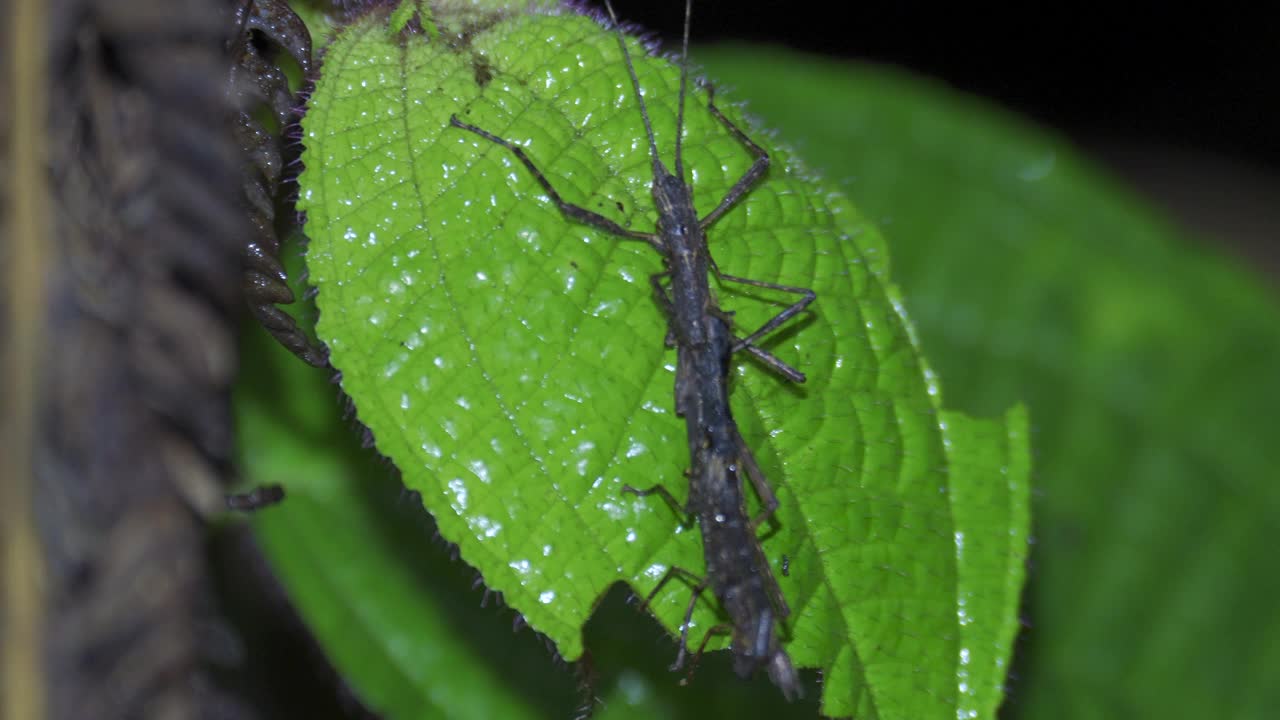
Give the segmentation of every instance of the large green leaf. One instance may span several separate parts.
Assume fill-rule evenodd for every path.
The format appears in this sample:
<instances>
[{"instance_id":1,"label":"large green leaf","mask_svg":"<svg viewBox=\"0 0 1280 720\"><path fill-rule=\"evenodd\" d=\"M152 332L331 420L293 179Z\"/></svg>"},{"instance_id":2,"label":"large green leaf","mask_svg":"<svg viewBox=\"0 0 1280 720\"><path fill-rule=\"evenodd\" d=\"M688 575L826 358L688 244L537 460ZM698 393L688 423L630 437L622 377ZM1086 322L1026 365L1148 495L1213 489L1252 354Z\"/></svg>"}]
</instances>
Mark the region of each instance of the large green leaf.
<instances>
[{"instance_id":1,"label":"large green leaf","mask_svg":"<svg viewBox=\"0 0 1280 720\"><path fill-rule=\"evenodd\" d=\"M592 21L575 16L495 15L469 27L465 42L429 42L421 35L388 34L384 19L369 17L346 30L331 45L304 124L307 171L300 182L312 245L308 260L322 309L320 328L361 419L469 562L569 658L581 652L581 628L606 588L620 579L645 593L668 566L701 569L700 544L661 503L624 496L620 486L663 482L682 494L683 428L671 411L672 351L663 345L665 322L648 289L648 276L662 268L653 250L566 222L508 152L447 125L452 112L523 144L566 197L641 228L652 227L647 151L615 40ZM734 412L783 504L764 549L775 564L789 555L791 572L781 578L792 609L788 650L799 665L825 669L824 710L829 714L892 717L986 716L999 701L1025 547L1025 418L1015 413L1004 425L938 415L939 391L918 353L887 273L883 242L842 197L811 181L783 148L775 148L771 177L713 229L712 250L726 272L816 288L819 309L770 348L810 374L807 386L794 388L745 360L735 369ZM710 115L700 92L690 106L685 159L702 205L712 204L745 169L751 157ZM662 147L670 147L678 71L666 62L636 58ZM747 328L775 313L784 298L725 286L720 299ZM687 594L672 587L653 606L670 631L678 627ZM718 620L711 603L697 611L695 637Z\"/></svg>"},{"instance_id":2,"label":"large green leaf","mask_svg":"<svg viewBox=\"0 0 1280 720\"><path fill-rule=\"evenodd\" d=\"M1017 399L1030 402L1037 467L1036 539L1024 651L1011 690L1010 716L1043 717L1271 718L1280 704L1280 685L1272 680L1280 646L1280 578L1271 555L1280 531L1280 445L1270 440L1280 423L1280 313L1275 294L1239 264L1203 249L1064 147L1061 140L966 96L897 72L840 64L755 47L704 53L712 71L753 99L751 108L792 139L894 238L895 271L926 348L954 402L969 412L990 413Z\"/></svg>"}]
</instances>

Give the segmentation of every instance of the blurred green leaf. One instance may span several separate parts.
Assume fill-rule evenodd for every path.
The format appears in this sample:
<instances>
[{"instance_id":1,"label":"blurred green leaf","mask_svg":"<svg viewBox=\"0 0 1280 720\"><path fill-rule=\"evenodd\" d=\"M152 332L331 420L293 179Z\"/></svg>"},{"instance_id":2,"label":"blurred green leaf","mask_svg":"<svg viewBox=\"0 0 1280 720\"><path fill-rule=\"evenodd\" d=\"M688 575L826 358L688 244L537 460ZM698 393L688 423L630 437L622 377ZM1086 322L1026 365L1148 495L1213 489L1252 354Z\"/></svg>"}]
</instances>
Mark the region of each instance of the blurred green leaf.
<instances>
[{"instance_id":1,"label":"blurred green leaf","mask_svg":"<svg viewBox=\"0 0 1280 720\"><path fill-rule=\"evenodd\" d=\"M318 56L333 37L340 22L340 14L334 11L330 4L322 0L290 0L289 5L293 10L305 23L312 37L313 51Z\"/></svg>"},{"instance_id":2,"label":"blurred green leaf","mask_svg":"<svg viewBox=\"0 0 1280 720\"><path fill-rule=\"evenodd\" d=\"M1270 679L1280 654L1280 581L1271 554L1280 531L1280 445L1273 441L1280 419L1280 312L1275 295L1253 273L1188 238L1049 134L975 99L901 73L751 46L699 53L713 75L752 99L751 108L836 181L893 240L894 271L929 357L948 391L948 401L969 412L986 415L1023 399L1030 405L1036 453L1035 549L1026 610L1028 623L1006 715L1031 718L1146 717L1158 718L1271 717L1280 705L1280 685Z\"/></svg>"},{"instance_id":3,"label":"blurred green leaf","mask_svg":"<svg viewBox=\"0 0 1280 720\"><path fill-rule=\"evenodd\" d=\"M581 652L581 628L607 586L620 579L645 592L669 565L702 568L699 539L677 530L668 507L621 495L620 485L679 481L684 431L670 410L672 352L662 346L665 324L646 279L662 267L651 249L567 223L506 152L446 124L454 111L507 138L520 132L567 197L646 229L651 226L648 163L637 115L612 36L582 17L512 16L495 21L461 47L388 37L383 19L367 18L333 42L305 122L307 174L300 180L312 243L309 265L321 294L321 332L365 423L471 564L570 658ZM764 543L772 560L790 555L792 571L782 584L793 609L789 650L799 665L825 667L824 711L870 717L986 716L999 701L1025 551L1025 417L1015 412L1005 424L938 415L938 390L915 347L886 270L883 242L841 197L809 181L783 148L775 148L771 178L715 226L711 248L727 272L815 287L821 310L772 346L810 373L809 384L795 389L745 361L736 370L735 414L782 501L777 530ZM691 103L686 155L700 198L717 198L746 168L750 156L696 101ZM677 70L662 61L636 58L662 146L674 124ZM720 295L743 327L756 326L775 311L782 299L724 286ZM654 607L670 631L678 626L687 594L663 593ZM702 628L716 623L714 608L704 603L695 617ZM327 645L346 643L345 634L320 632Z\"/></svg>"}]
</instances>

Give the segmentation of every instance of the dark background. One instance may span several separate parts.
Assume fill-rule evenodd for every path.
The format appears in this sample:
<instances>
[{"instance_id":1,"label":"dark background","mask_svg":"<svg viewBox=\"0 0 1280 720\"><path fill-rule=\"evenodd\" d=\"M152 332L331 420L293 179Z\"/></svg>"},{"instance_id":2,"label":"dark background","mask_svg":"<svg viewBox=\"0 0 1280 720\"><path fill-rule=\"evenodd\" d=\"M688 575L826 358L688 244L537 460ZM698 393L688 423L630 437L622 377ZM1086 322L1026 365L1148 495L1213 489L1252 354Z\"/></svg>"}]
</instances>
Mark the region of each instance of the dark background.
<instances>
[{"instance_id":1,"label":"dark background","mask_svg":"<svg viewBox=\"0 0 1280 720\"><path fill-rule=\"evenodd\" d=\"M1208 6L1163 7L1159 15L1115 8L1072 13L1034 8L1007 8L983 13L966 4L943 10L921 3L785 3L742 0L738 2L695 3L691 32L694 43L736 40L780 44L809 52L894 64L925 74L1020 110L1048 124L1081 133L1131 135L1156 142L1207 149L1273 166L1280 164L1280 137L1274 124L1280 51L1272 25L1259 17L1221 16ZM683 21L683 3L648 0L615 0L618 15L661 34L675 51Z\"/></svg>"},{"instance_id":2,"label":"dark background","mask_svg":"<svg viewBox=\"0 0 1280 720\"><path fill-rule=\"evenodd\" d=\"M694 43L741 41L780 44L802 51L902 67L988 99L1063 133L1196 231L1225 242L1280 274L1280 137L1276 117L1280 102L1280 47L1270 21L1224 6L1162 6L1157 13L1133 8L980 7L971 4L790 2L742 0L735 2L694 2L691 34ZM657 33L670 51L678 51L684 5L676 0L615 0L619 16Z\"/></svg>"}]
</instances>

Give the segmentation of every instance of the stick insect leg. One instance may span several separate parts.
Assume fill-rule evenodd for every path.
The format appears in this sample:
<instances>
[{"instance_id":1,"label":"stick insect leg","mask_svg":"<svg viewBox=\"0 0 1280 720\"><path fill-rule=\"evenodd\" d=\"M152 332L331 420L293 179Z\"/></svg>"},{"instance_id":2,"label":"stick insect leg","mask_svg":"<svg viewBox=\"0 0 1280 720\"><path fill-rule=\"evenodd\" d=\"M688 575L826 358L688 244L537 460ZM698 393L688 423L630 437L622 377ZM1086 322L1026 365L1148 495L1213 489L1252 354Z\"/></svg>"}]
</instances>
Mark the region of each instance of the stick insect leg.
<instances>
[{"instance_id":1,"label":"stick insect leg","mask_svg":"<svg viewBox=\"0 0 1280 720\"><path fill-rule=\"evenodd\" d=\"M735 427L735 441L737 445L739 462L760 498L763 509L757 516L751 519L749 528L754 536L760 525L767 521L775 512L779 506L779 501L753 456L749 448ZM765 588L771 599L780 617L785 618L790 615L790 610L772 572L766 569L765 575L768 581ZM786 563L784 558L784 569Z\"/></svg>"},{"instance_id":2,"label":"stick insect leg","mask_svg":"<svg viewBox=\"0 0 1280 720\"><path fill-rule=\"evenodd\" d=\"M807 378L803 373L797 370L770 352L754 345L749 345L741 348L760 360L771 369L790 381L796 383L804 383Z\"/></svg>"},{"instance_id":3,"label":"stick insect leg","mask_svg":"<svg viewBox=\"0 0 1280 720\"><path fill-rule=\"evenodd\" d=\"M564 201L550 182L537 167L520 146L471 124L460 121L456 115L451 115L450 122L453 126L469 131L509 150L523 163L564 216L581 223L592 226L617 236L645 241L662 252L661 240L654 234L632 231L593 211Z\"/></svg>"},{"instance_id":4,"label":"stick insect leg","mask_svg":"<svg viewBox=\"0 0 1280 720\"><path fill-rule=\"evenodd\" d=\"M729 120L714 104L714 88L708 85L708 108L719 121L741 142L755 155L755 161L742 177L733 185L717 207L699 221L699 225L704 230L725 213L762 178L769 166L770 160L767 152L753 141L740 129Z\"/></svg>"},{"instance_id":5,"label":"stick insect leg","mask_svg":"<svg viewBox=\"0 0 1280 720\"><path fill-rule=\"evenodd\" d=\"M732 634L733 629L732 625L727 624L719 624L707 630L703 637L698 649L694 654L689 670L685 677L680 682L681 685L687 685L692 679L697 667L697 665L712 637L718 635ZM674 665L672 669L680 669Z\"/></svg>"},{"instance_id":6,"label":"stick insect leg","mask_svg":"<svg viewBox=\"0 0 1280 720\"><path fill-rule=\"evenodd\" d=\"M803 296L802 298L786 308L748 336L735 343L734 351L745 348L772 331L808 307L816 298L816 294L812 289L778 284L719 273L718 278L740 284L786 292Z\"/></svg>"},{"instance_id":7,"label":"stick insect leg","mask_svg":"<svg viewBox=\"0 0 1280 720\"><path fill-rule=\"evenodd\" d=\"M659 305L664 313L669 318L674 317L674 302L666 288L662 284L663 280L670 277L671 271L660 272L650 276L650 282ZM666 347L676 347L676 340L673 328L669 325L664 341Z\"/></svg>"},{"instance_id":8,"label":"stick insect leg","mask_svg":"<svg viewBox=\"0 0 1280 720\"><path fill-rule=\"evenodd\" d=\"M667 290L663 285L663 281L669 278L671 274L670 270L650 275L650 283L655 295L658 299L663 311L670 316L674 307L674 303Z\"/></svg>"},{"instance_id":9,"label":"stick insect leg","mask_svg":"<svg viewBox=\"0 0 1280 720\"><path fill-rule=\"evenodd\" d=\"M740 435L735 432L739 453L738 458L742 467L757 493L762 503L762 509L760 513L751 519L749 527L753 533L772 516L780 504L774 492L759 467L751 452Z\"/></svg>"},{"instance_id":10,"label":"stick insect leg","mask_svg":"<svg viewBox=\"0 0 1280 720\"><path fill-rule=\"evenodd\" d=\"M793 382L803 383L806 379L804 374L789 365L771 353L754 345L755 341L765 336L802 311L816 299L816 293L812 289L777 284L725 274L712 262L711 267L717 278L730 282L802 295L801 299L784 309L755 331L745 338L737 339L732 347L733 352L745 350L755 356L772 369Z\"/></svg>"},{"instance_id":11,"label":"stick insect leg","mask_svg":"<svg viewBox=\"0 0 1280 720\"><path fill-rule=\"evenodd\" d=\"M718 277L735 282L805 295L803 299L783 311L747 338L736 342L733 351L746 350L761 360L767 365L793 382L804 382L805 376L770 353L753 345L755 341L801 311L817 297L811 289L779 285L721 274L712 263ZM743 176L733 185L717 207L701 220L699 224L704 230L725 213L762 178L770 163L767 151L753 141L714 105L714 87L708 86L708 108L719 121L742 143L755 155L755 161Z\"/></svg>"},{"instance_id":12,"label":"stick insect leg","mask_svg":"<svg viewBox=\"0 0 1280 720\"><path fill-rule=\"evenodd\" d=\"M670 670L678 670L683 666L688 647L688 631L696 604L702 593L707 588L707 580L702 580L694 589L681 626L681 639L677 657Z\"/></svg>"},{"instance_id":13,"label":"stick insect leg","mask_svg":"<svg viewBox=\"0 0 1280 720\"><path fill-rule=\"evenodd\" d=\"M693 583L695 588L695 599L707 585L705 580L699 576L683 568L676 566L671 566L648 595L640 607L641 612L646 610L653 599L670 580L675 577L681 577Z\"/></svg>"},{"instance_id":14,"label":"stick insect leg","mask_svg":"<svg viewBox=\"0 0 1280 720\"><path fill-rule=\"evenodd\" d=\"M225 498L226 506L228 510L251 512L279 503L285 498L285 491L281 485L272 484L257 487L245 493L226 494Z\"/></svg>"},{"instance_id":15,"label":"stick insect leg","mask_svg":"<svg viewBox=\"0 0 1280 720\"><path fill-rule=\"evenodd\" d=\"M812 289L784 285L735 276L722 273L713 258L709 258L709 264L712 271L718 279L742 284L804 295L802 299L780 312L745 339L736 339L731 349L734 353L744 349L755 356L776 372L793 382L802 383L806 380L805 375L769 352L754 345L754 341L769 333L806 308L816 298L816 294ZM715 310L725 322L732 325L732 313Z\"/></svg>"},{"instance_id":16,"label":"stick insect leg","mask_svg":"<svg viewBox=\"0 0 1280 720\"><path fill-rule=\"evenodd\" d=\"M690 511L676 499L674 495L661 484L657 484L648 488L640 489L634 487L630 485L623 485L621 489L624 493L633 494L640 497L656 494L660 496L677 514L685 518L683 523L687 524L691 515Z\"/></svg>"},{"instance_id":17,"label":"stick insect leg","mask_svg":"<svg viewBox=\"0 0 1280 720\"><path fill-rule=\"evenodd\" d=\"M687 607L684 620L681 626L681 637L680 648L675 662L671 667L672 671L682 668L687 651L688 631L697 601L708 585L707 581L691 572L677 566L671 566L642 603L640 610L645 610L668 581L675 577L680 577L695 584L694 585L692 597Z\"/></svg>"}]
</instances>

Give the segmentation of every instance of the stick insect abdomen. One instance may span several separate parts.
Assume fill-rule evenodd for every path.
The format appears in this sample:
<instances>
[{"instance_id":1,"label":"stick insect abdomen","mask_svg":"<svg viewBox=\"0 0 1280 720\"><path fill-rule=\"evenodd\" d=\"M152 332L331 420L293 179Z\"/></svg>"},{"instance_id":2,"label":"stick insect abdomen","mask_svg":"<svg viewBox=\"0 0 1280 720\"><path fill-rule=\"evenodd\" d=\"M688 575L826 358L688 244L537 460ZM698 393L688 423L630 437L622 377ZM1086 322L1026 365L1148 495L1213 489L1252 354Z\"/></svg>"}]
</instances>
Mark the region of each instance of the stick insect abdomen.
<instances>
[{"instance_id":1,"label":"stick insect abdomen","mask_svg":"<svg viewBox=\"0 0 1280 720\"><path fill-rule=\"evenodd\" d=\"M698 486L695 498L707 565L707 576L712 590L732 622L731 646L734 670L740 677L748 678L763 665L767 667L769 676L789 700L802 695L799 678L778 639L777 624L787 612L786 607L775 607L776 583L764 557L747 514L737 467L718 454L712 454L702 471L704 480Z\"/></svg>"},{"instance_id":2,"label":"stick insect abdomen","mask_svg":"<svg viewBox=\"0 0 1280 720\"><path fill-rule=\"evenodd\" d=\"M707 582L732 622L732 647L734 671L745 679L765 664L771 678L789 700L801 695L798 676L778 639L777 623L790 613L757 539L755 524L746 507L742 474L755 465L732 417L728 397L729 362L732 352L732 333L725 319L710 315L705 324L710 336L705 347L681 353L682 374L693 376L687 392L685 416L693 464L690 488L690 510L698 517L707 568Z\"/></svg>"}]
</instances>

